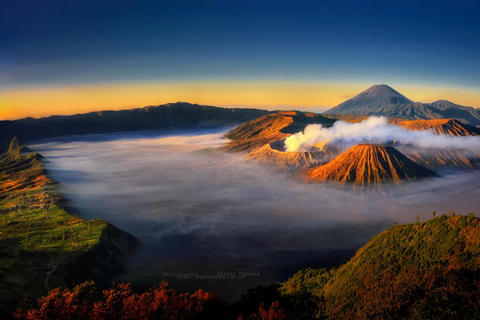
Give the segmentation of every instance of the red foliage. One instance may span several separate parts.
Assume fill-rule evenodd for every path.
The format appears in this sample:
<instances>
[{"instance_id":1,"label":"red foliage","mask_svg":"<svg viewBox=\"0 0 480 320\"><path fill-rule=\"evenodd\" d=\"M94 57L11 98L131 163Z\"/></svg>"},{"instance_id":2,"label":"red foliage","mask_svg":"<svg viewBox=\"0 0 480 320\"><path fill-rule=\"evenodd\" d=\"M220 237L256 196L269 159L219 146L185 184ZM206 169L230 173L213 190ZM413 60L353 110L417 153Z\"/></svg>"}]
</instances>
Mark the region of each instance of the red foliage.
<instances>
[{"instance_id":1,"label":"red foliage","mask_svg":"<svg viewBox=\"0 0 480 320\"><path fill-rule=\"evenodd\" d=\"M87 282L69 290L54 289L45 297L38 299L38 308L19 308L14 316L20 319L36 320L63 319L117 320L138 319L146 320L151 319L170 320L179 319L177 320L187 319L200 313L203 309L205 304L216 299L213 294L199 290L192 294L180 294L171 289L166 289L168 283L162 282L158 287L153 288L142 294L132 293L130 284L118 284L100 293L95 287L94 282Z\"/></svg>"},{"instance_id":2,"label":"red foliage","mask_svg":"<svg viewBox=\"0 0 480 320\"><path fill-rule=\"evenodd\" d=\"M252 320L284 320L288 318L285 314L284 310L280 307L280 303L278 301L274 301L268 310L265 309L263 303L261 304L257 313L254 313L250 315L247 319ZM245 320L242 315L240 315L237 320Z\"/></svg>"}]
</instances>

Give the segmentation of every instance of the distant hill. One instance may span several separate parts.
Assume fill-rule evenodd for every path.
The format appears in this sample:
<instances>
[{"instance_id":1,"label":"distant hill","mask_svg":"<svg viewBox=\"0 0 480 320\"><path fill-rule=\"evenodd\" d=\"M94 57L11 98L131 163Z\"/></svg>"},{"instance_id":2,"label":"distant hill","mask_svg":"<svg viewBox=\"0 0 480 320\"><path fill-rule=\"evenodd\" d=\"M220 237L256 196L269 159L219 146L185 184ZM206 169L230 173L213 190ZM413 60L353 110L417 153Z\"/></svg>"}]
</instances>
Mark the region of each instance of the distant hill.
<instances>
[{"instance_id":1,"label":"distant hill","mask_svg":"<svg viewBox=\"0 0 480 320\"><path fill-rule=\"evenodd\" d=\"M438 135L467 136L476 136L480 135L480 128L469 125L461 121L452 118L438 119L407 120L403 118L387 117L389 123L404 127L405 129L417 131L426 130ZM327 114L323 113L322 115L328 118L351 123L358 123L367 120L370 116L355 114Z\"/></svg>"},{"instance_id":2,"label":"distant hill","mask_svg":"<svg viewBox=\"0 0 480 320\"><path fill-rule=\"evenodd\" d=\"M465 136L480 136L480 128L474 127L456 120L452 119L440 119L436 120L414 120L398 122L397 125L401 126L407 129L416 131L421 130L426 130L438 135Z\"/></svg>"},{"instance_id":3,"label":"distant hill","mask_svg":"<svg viewBox=\"0 0 480 320\"><path fill-rule=\"evenodd\" d=\"M327 114L344 114L373 115L409 119L442 119L451 118L459 120L475 126L480 126L480 110L475 108L463 106L444 100L440 100L430 103L426 103L414 102L399 93L387 85L374 85L361 93L331 109L324 112Z\"/></svg>"},{"instance_id":4,"label":"distant hill","mask_svg":"<svg viewBox=\"0 0 480 320\"><path fill-rule=\"evenodd\" d=\"M21 141L61 136L106 133L126 131L163 129L207 128L237 125L259 117L267 113L267 110L235 108L224 108L179 102L164 105L152 106L130 110L108 111L94 112L68 116L54 116L37 119L27 118L10 121L0 121L0 152L6 151L10 140L15 136Z\"/></svg>"},{"instance_id":5,"label":"distant hill","mask_svg":"<svg viewBox=\"0 0 480 320\"><path fill-rule=\"evenodd\" d=\"M433 170L441 168L453 168L469 170L474 169L480 169L480 152L475 150L455 149L437 149L415 150L415 148L403 147L404 146L398 148L420 165Z\"/></svg>"},{"instance_id":6,"label":"distant hill","mask_svg":"<svg viewBox=\"0 0 480 320\"><path fill-rule=\"evenodd\" d=\"M351 123L356 123L361 122L367 120L370 116L358 114L332 114L322 113L322 116L332 119L338 120ZM408 119L400 118L387 117L389 123L396 123L405 121Z\"/></svg>"},{"instance_id":7,"label":"distant hill","mask_svg":"<svg viewBox=\"0 0 480 320\"><path fill-rule=\"evenodd\" d=\"M320 318L324 319L480 319L480 236L480 219L473 216L452 216L443 215L423 223L396 225L371 239L366 245L359 249L351 260L337 269L309 269L300 271L282 285L281 290L283 295L290 298L298 305L309 306L310 310L304 307L299 310L304 313L302 319Z\"/></svg>"},{"instance_id":8,"label":"distant hill","mask_svg":"<svg viewBox=\"0 0 480 320\"><path fill-rule=\"evenodd\" d=\"M368 144L359 144L349 149L324 165L313 168L306 173L307 180L315 182L324 181L334 181L342 183L351 183L356 186L367 186L380 185L391 182L399 183L406 180L414 180L434 176L434 172L422 167L392 147L382 145Z\"/></svg>"}]
</instances>

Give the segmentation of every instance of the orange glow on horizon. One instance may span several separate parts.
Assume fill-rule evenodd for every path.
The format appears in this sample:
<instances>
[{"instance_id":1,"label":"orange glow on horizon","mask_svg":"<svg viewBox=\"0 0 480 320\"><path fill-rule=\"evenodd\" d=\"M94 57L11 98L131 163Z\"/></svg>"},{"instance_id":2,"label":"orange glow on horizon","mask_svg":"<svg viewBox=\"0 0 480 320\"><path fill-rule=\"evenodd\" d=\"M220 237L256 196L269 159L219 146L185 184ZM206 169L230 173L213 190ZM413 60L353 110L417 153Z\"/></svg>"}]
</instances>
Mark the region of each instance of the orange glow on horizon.
<instances>
[{"instance_id":1,"label":"orange glow on horizon","mask_svg":"<svg viewBox=\"0 0 480 320\"><path fill-rule=\"evenodd\" d=\"M53 115L66 115L104 110L115 110L137 108L149 105L158 105L172 102L183 101L206 105L233 107L248 107L270 109L288 109L311 110L315 112L320 112L338 104L366 89L373 84L355 83L289 82L264 81L239 82L168 82L144 83L100 84L42 88L20 88L0 91L0 119L13 119L27 117L39 117ZM449 100L458 104L476 107L480 106L480 91L455 88L428 87L401 85L390 85L395 89L414 101L429 102L440 99Z\"/></svg>"}]
</instances>

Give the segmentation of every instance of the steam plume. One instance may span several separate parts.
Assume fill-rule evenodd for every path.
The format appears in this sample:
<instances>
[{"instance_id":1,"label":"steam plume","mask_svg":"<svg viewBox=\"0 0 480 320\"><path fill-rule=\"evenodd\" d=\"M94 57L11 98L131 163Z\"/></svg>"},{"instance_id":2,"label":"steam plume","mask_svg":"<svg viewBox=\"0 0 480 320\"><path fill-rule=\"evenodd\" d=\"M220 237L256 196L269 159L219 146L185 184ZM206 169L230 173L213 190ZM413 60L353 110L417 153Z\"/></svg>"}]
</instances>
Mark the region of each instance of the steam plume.
<instances>
[{"instance_id":1,"label":"steam plume","mask_svg":"<svg viewBox=\"0 0 480 320\"><path fill-rule=\"evenodd\" d=\"M457 137L436 135L428 131L411 131L394 124L389 124L385 117L369 117L368 119L359 123L350 123L342 121L338 121L330 128L324 127L320 124L308 125L303 132L299 132L289 137L285 140L286 151L309 151L316 143L323 142L342 142L342 144L352 145L364 142L383 143L390 141L397 141L402 144L405 144L420 148L450 148L459 149L480 150L480 137Z\"/></svg>"}]
</instances>

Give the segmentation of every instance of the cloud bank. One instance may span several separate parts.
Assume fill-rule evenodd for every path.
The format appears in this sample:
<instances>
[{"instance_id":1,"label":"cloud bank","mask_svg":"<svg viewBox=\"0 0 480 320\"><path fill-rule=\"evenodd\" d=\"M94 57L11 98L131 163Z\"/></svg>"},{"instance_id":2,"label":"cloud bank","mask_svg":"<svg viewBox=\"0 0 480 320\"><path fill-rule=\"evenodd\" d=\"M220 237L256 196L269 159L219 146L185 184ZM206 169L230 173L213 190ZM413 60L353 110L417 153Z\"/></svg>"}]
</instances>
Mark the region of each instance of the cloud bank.
<instances>
[{"instance_id":1,"label":"cloud bank","mask_svg":"<svg viewBox=\"0 0 480 320\"><path fill-rule=\"evenodd\" d=\"M341 143L348 147L360 143L370 142L371 143L387 143L393 141L419 148L439 148L466 149L480 151L480 137L457 137L437 135L428 131L411 131L394 124L389 124L387 118L383 117L369 117L368 119L358 123L350 123L342 121L338 121L330 128L324 127L320 124L308 125L303 132L299 132L288 137L285 141L285 145L286 151L291 151L295 152L308 151L317 143L322 142L334 142Z\"/></svg>"}]
</instances>

